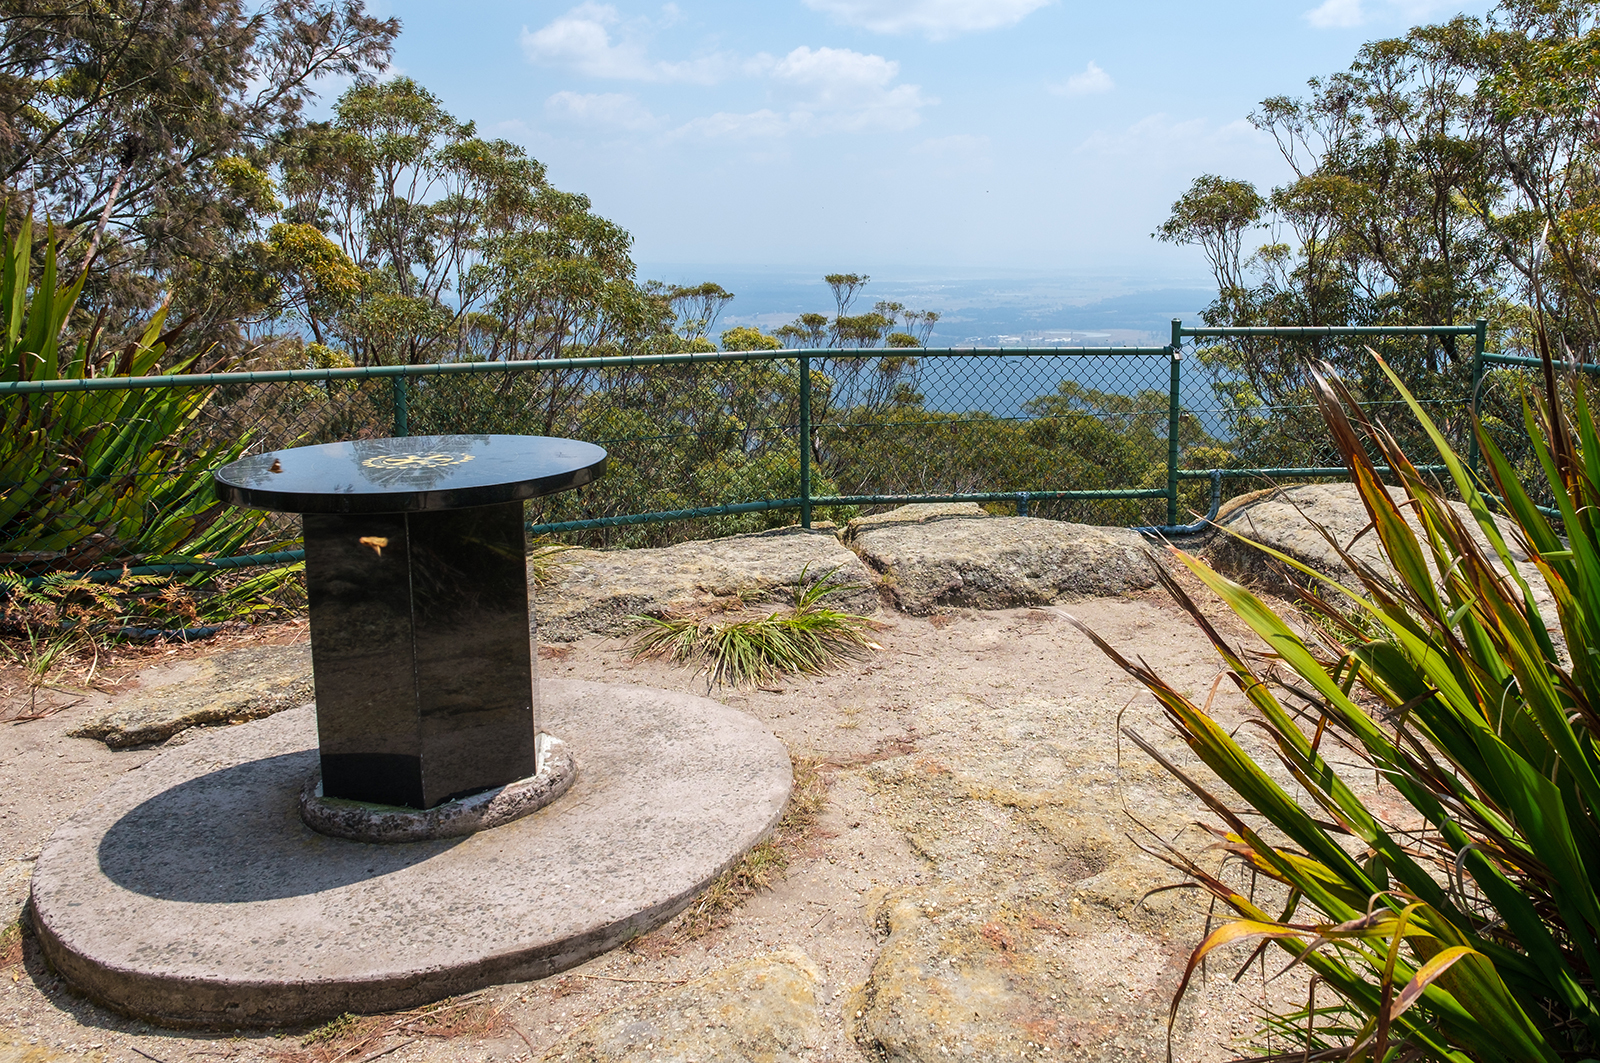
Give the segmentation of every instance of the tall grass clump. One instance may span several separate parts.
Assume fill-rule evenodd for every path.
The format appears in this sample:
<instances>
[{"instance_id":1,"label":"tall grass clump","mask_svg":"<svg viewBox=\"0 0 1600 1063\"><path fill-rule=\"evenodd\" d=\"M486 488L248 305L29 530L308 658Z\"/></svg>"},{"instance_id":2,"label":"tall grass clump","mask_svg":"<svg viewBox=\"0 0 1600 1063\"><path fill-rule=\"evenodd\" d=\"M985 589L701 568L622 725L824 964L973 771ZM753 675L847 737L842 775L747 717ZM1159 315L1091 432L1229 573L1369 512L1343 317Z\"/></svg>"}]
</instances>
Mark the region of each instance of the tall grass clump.
<instances>
[{"instance_id":1,"label":"tall grass clump","mask_svg":"<svg viewBox=\"0 0 1600 1063\"><path fill-rule=\"evenodd\" d=\"M874 622L867 617L834 608L826 599L856 586L836 580L837 568L811 579L803 569L794 588L791 606L761 617L733 620L688 616L638 616L631 618L644 626L630 639L633 659L664 658L675 663L697 665L707 676L708 685L749 686L776 679L787 673L821 674L831 671L844 660L881 647L871 640Z\"/></svg>"},{"instance_id":2,"label":"tall grass clump","mask_svg":"<svg viewBox=\"0 0 1600 1063\"><path fill-rule=\"evenodd\" d=\"M1166 587L1211 640L1273 749L1273 770L1249 754L1208 710L1086 630L1103 651L1153 692L1179 735L1216 777L1213 783L1186 771L1130 730L1129 736L1198 796L1214 818L1218 846L1252 872L1282 884L1282 906L1266 910L1187 853L1166 845L1160 854L1235 914L1195 948L1172 1006L1174 1016L1192 975L1208 954L1229 943L1275 944L1313 975L1303 1006L1266 1017L1263 1031L1299 1047L1276 1059L1537 1061L1584 1060L1600 1055L1600 893L1600 509L1600 438L1581 386L1570 388L1570 416L1543 335L1544 385L1524 404L1524 426L1560 512L1565 539L1540 512L1492 439L1479 429L1479 443L1517 545L1526 551L1554 598L1556 616L1542 618L1484 491L1386 363L1379 362L1440 452L1467 516L1419 473L1384 426L1367 416L1325 363L1312 373L1317 403L1367 509L1391 571L1374 571L1333 542L1360 585L1340 588L1354 604L1346 614L1307 591L1308 605L1334 620L1303 635L1249 591L1184 552L1172 552L1267 645L1251 656L1231 644L1170 577ZM1380 481L1369 449L1396 474L1406 500L1398 504ZM1550 623L1558 622L1568 653L1559 654ZM1367 798L1379 778L1383 801Z\"/></svg>"}]
</instances>

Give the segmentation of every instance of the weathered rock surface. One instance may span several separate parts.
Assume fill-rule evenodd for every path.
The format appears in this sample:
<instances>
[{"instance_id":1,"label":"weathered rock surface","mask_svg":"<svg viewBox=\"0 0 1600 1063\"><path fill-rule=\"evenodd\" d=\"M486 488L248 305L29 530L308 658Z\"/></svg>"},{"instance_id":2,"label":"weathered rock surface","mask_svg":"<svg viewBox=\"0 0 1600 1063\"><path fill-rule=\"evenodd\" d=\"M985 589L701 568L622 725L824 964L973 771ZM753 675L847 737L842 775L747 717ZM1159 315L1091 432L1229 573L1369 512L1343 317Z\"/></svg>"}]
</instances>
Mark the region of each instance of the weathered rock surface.
<instances>
[{"instance_id":1,"label":"weathered rock surface","mask_svg":"<svg viewBox=\"0 0 1600 1063\"><path fill-rule=\"evenodd\" d=\"M74 1047L64 1052L51 1048L30 1044L17 1035L0 1034L0 1063L66 1063L80 1061L84 1063L97 1063L107 1058L107 1054L98 1043L90 1047Z\"/></svg>"},{"instance_id":2,"label":"weathered rock surface","mask_svg":"<svg viewBox=\"0 0 1600 1063\"><path fill-rule=\"evenodd\" d=\"M657 993L600 1016L572 1033L542 1057L543 1063L688 1063L694 1061L725 1063L793 1063L809 1058L822 1032L816 993L820 973L808 957L794 949L739 962L685 985Z\"/></svg>"},{"instance_id":3,"label":"weathered rock surface","mask_svg":"<svg viewBox=\"0 0 1600 1063\"><path fill-rule=\"evenodd\" d=\"M743 604L786 601L794 586L837 568L836 578L861 587L832 597L837 607L859 612L874 611L878 598L867 569L829 530L792 527L704 542L687 542L663 548L610 551L575 550L561 555L559 576L535 590L538 636L545 641L571 641L589 634L619 635L629 630L629 615L656 615L700 609L725 610Z\"/></svg>"},{"instance_id":4,"label":"weathered rock surface","mask_svg":"<svg viewBox=\"0 0 1600 1063\"><path fill-rule=\"evenodd\" d=\"M948 517L981 518L990 516L980 505L972 502L950 503L916 503L905 505L884 513L858 517L849 521L840 538L847 544L854 542L859 535L867 531L892 525L924 523Z\"/></svg>"},{"instance_id":5,"label":"weathered rock surface","mask_svg":"<svg viewBox=\"0 0 1600 1063\"><path fill-rule=\"evenodd\" d=\"M1125 926L1092 926L1072 917L1065 900L1044 896L998 903L986 895L934 890L901 891L883 901L876 912L880 930L888 932L869 980L848 1002L854 1038L870 1058L933 1063L938 1060L1048 1059L1058 1052L1069 1058L1090 1050L1097 1059L1158 1058L1164 1029L1154 973L1165 950L1160 942ZM1112 985L1073 962L1090 947L1102 963L1115 958L1138 986L1132 996L1125 984Z\"/></svg>"},{"instance_id":6,"label":"weathered rock surface","mask_svg":"<svg viewBox=\"0 0 1600 1063\"><path fill-rule=\"evenodd\" d=\"M187 727L246 722L313 701L311 654L309 642L295 645L254 647L225 651L193 662L197 671L180 682L136 691L116 699L107 710L70 732L71 736L100 739L114 749L163 741Z\"/></svg>"},{"instance_id":7,"label":"weathered rock surface","mask_svg":"<svg viewBox=\"0 0 1600 1063\"><path fill-rule=\"evenodd\" d=\"M973 517L964 515L877 524L859 529L851 545L870 569L879 574L901 611L925 616L945 606L998 609L1099 595L1117 595L1151 586L1156 580L1155 564L1142 537L1130 530L1098 527L1026 517Z\"/></svg>"},{"instance_id":8,"label":"weathered rock surface","mask_svg":"<svg viewBox=\"0 0 1600 1063\"><path fill-rule=\"evenodd\" d=\"M969 696L935 698L917 713L918 728L931 735L961 733L960 756L905 755L871 765L865 773L876 812L928 863L931 884L877 891L869 908L882 943L868 977L847 1004L846 1023L867 1058L926 1063L955 1059L1160 1059L1164 1056L1165 1013L1181 951L1203 916L1182 892L1143 896L1177 877L1129 843L1125 807L1138 807L1140 820L1165 837L1181 831L1189 815L1171 783L1147 760L1117 759L1113 727L1085 729L1084 717L1114 720L1122 703L1076 689L1042 696L995 691L980 702Z\"/></svg>"},{"instance_id":9,"label":"weathered rock surface","mask_svg":"<svg viewBox=\"0 0 1600 1063\"><path fill-rule=\"evenodd\" d=\"M1324 528L1355 558L1382 574L1391 572L1375 531L1366 530L1371 520L1353 483L1330 483L1275 489L1234 499L1220 511L1216 523L1221 529L1206 550L1214 566L1228 575L1258 580L1284 591L1290 578L1304 579L1303 573L1291 572L1264 553L1234 537L1243 536L1281 552L1352 589L1360 589L1360 582L1312 522ZM1545 622L1555 630L1557 615L1553 599L1536 567L1516 542L1510 521L1495 517L1519 572L1529 585ZM1459 502L1451 502L1491 561L1495 554L1467 508ZM1405 501L1404 490L1391 486L1390 493L1397 503ZM1421 526L1403 509L1418 536Z\"/></svg>"}]
</instances>

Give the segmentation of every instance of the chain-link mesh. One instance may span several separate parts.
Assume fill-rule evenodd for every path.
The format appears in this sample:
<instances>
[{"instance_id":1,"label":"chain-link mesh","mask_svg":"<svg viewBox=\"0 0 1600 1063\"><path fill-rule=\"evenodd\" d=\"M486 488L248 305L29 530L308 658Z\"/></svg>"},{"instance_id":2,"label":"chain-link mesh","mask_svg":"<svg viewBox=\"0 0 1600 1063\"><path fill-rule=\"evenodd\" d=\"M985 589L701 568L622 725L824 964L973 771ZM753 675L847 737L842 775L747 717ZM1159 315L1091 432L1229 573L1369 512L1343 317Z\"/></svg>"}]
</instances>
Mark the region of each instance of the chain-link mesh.
<instances>
[{"instance_id":1,"label":"chain-link mesh","mask_svg":"<svg viewBox=\"0 0 1600 1063\"><path fill-rule=\"evenodd\" d=\"M1510 463L1524 489L1537 505L1554 509L1556 501L1530 439L1524 419L1524 404L1532 411L1545 403L1546 382L1541 367L1489 363L1485 367L1478 393L1478 413L1486 433ZM1575 423L1574 388L1582 386L1591 412L1600 408L1600 382L1591 366L1583 373L1559 372L1557 391L1569 422ZM1488 463L1482 461L1481 467L1487 477Z\"/></svg>"},{"instance_id":2,"label":"chain-link mesh","mask_svg":"<svg viewBox=\"0 0 1600 1063\"><path fill-rule=\"evenodd\" d=\"M814 360L813 419L820 480L813 485L817 493L849 496L970 494L1164 488L1166 484L1169 358L1165 353L1080 355L1066 350L1041 355L899 353ZM1156 524L1165 520L1164 499L1047 499L1030 501L1030 515L1108 525Z\"/></svg>"},{"instance_id":3,"label":"chain-link mesh","mask_svg":"<svg viewBox=\"0 0 1600 1063\"><path fill-rule=\"evenodd\" d=\"M343 439L493 433L563 436L595 442L610 452L607 476L596 485L529 503L530 525L592 522L560 531L564 541L604 547L647 546L794 523L801 486L801 359L789 352L750 359L494 368L483 372L286 380L0 396L10 442L0 510L0 566L16 576L64 581L67 573L196 563L297 549L299 519L220 506L212 493L210 472L238 455ZM1172 361L1164 349L1088 352L1067 349L1029 354L945 351L816 352L810 355L810 497L862 500L815 508L814 520L840 520L877 507L868 498L1086 491L1164 491L1168 483ZM1360 342L1240 339L1190 346L1179 364L1178 469L1281 470L1339 465L1306 386L1307 359L1325 358L1421 462L1432 453ZM304 602L299 572L279 564L211 572L172 571L146 595L168 594L175 580L195 604L179 620L202 622L252 609L294 609ZM1453 441L1464 444L1471 357L1421 337L1380 346ZM1027 504L1032 515L1107 525L1165 524L1167 498L1034 499ZM1181 480L1179 519L1208 508L1210 483ZM769 502L773 507L635 522L619 518ZM1228 481L1230 493L1262 486L1243 475ZM1015 503L992 499L991 510L1012 513Z\"/></svg>"},{"instance_id":4,"label":"chain-link mesh","mask_svg":"<svg viewBox=\"0 0 1600 1063\"><path fill-rule=\"evenodd\" d=\"M1401 377L1418 402L1460 455L1466 455L1470 428L1472 337L1332 337L1307 339L1247 337L1197 341L1186 353L1183 370L1180 466L1187 470L1225 469L1224 498L1299 479L1292 470L1342 468L1344 462L1327 431L1311 390L1310 365L1320 362L1331 364L1368 417L1382 424L1397 440L1416 466L1436 465L1438 453L1397 389L1371 355L1375 350ZM1179 508L1204 513L1209 485L1188 481Z\"/></svg>"}]
</instances>

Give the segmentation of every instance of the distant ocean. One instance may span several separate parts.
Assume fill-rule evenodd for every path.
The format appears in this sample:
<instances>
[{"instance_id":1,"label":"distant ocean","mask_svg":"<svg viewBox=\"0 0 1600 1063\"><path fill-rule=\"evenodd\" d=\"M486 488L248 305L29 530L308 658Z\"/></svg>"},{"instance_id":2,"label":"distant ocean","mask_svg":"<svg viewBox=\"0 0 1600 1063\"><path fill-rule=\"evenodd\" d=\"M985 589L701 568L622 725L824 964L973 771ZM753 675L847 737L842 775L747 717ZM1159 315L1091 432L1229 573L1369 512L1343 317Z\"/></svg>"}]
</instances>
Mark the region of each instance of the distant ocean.
<instances>
[{"instance_id":1,"label":"distant ocean","mask_svg":"<svg viewBox=\"0 0 1600 1063\"><path fill-rule=\"evenodd\" d=\"M1214 299L1214 290L1197 286L1193 277L1087 271L943 271L914 267L857 269L873 278L857 297L852 313L865 313L879 300L899 302L913 310L935 310L942 314L929 339L929 347L1161 346L1167 343L1173 317L1198 326L1200 311ZM1165 358L1065 358L981 358L963 364L961 373L941 373L929 364L921 385L927 408L947 412L982 410L1001 416L1018 416L1029 399L1052 391L1063 378L1122 394L1147 388L1167 390ZM806 312L834 313L834 299L819 270L754 269L747 266L640 264L639 278L686 286L712 280L736 294L714 326L714 334L735 326L753 326L769 332ZM1196 378L1185 381L1184 404L1197 411L1211 405L1209 388Z\"/></svg>"},{"instance_id":2,"label":"distant ocean","mask_svg":"<svg viewBox=\"0 0 1600 1063\"><path fill-rule=\"evenodd\" d=\"M857 298L852 313L865 313L879 300L901 302L909 309L937 311L942 315L930 338L929 346L1088 346L1165 344L1174 316L1194 325L1216 293L1195 276L1074 270L964 270L893 266L855 269L873 278ZM688 285L713 280L735 293L714 330L743 325L769 331L806 312L834 313L834 300L821 275L830 271L644 262L639 278Z\"/></svg>"}]
</instances>

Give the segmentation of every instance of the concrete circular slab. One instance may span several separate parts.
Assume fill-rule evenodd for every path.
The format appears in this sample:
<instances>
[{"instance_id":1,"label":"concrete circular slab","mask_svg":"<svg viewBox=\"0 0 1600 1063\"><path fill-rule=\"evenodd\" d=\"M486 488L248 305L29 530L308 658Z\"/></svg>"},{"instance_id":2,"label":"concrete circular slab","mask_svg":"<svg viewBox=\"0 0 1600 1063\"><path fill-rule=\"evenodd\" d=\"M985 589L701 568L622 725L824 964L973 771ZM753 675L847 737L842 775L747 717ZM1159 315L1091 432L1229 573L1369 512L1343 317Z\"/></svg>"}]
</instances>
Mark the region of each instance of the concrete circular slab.
<instances>
[{"instance_id":1,"label":"concrete circular slab","mask_svg":"<svg viewBox=\"0 0 1600 1063\"><path fill-rule=\"evenodd\" d=\"M777 823L791 787L787 750L758 720L711 700L674 692L572 681L543 681L540 726L562 736L583 768L567 795L531 816L471 836L398 845L347 841L318 834L300 822L300 786L317 765L315 718L310 706L196 737L122 778L54 833L37 860L30 896L32 921L47 959L76 987L114 1008L163 1023L267 1026L409 1007L488 985L547 976L604 952L670 918Z\"/></svg>"}]
</instances>

